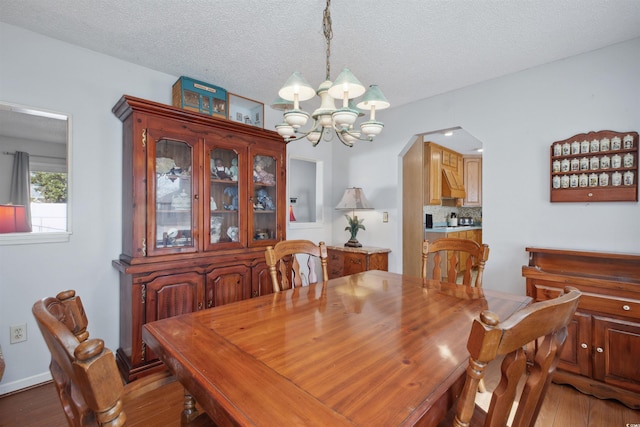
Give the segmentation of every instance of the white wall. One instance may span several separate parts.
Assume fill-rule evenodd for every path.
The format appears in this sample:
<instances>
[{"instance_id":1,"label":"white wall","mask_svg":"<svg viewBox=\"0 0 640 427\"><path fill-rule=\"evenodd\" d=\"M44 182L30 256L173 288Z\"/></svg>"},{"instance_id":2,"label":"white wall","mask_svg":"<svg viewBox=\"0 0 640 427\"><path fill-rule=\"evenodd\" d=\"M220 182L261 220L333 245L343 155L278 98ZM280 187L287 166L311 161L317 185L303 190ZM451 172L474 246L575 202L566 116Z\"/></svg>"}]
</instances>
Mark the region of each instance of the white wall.
<instances>
[{"instance_id":1,"label":"white wall","mask_svg":"<svg viewBox=\"0 0 640 427\"><path fill-rule=\"evenodd\" d=\"M114 350L118 347L119 309L118 273L111 265L111 260L118 258L121 248L121 194L122 124L111 112L112 106L125 94L171 104L171 88L177 77L158 72L33 33L14 26L0 23L0 100L68 114L72 117L71 165L72 235L70 242L62 243L0 246L0 343L7 366L0 387L0 395L50 379L48 368L50 356L31 313L31 307L37 299L71 288L79 292L89 316L89 330L92 336L103 338L107 346ZM330 166L331 146L327 144L317 150L311 150L301 142L291 143L289 151L302 157L317 158ZM9 326L27 322L28 342L9 345ZM317 228L308 233L304 230L297 230L298 235L321 241L329 232L332 223L329 219L325 227ZM265 108L265 128L272 129L282 118L278 111ZM236 93L242 93L242 88L226 88ZM331 218L327 203L324 216ZM290 238L296 238L296 232L290 232ZM326 191L325 198L331 197L331 191ZM327 171L325 181L332 176Z\"/></svg>"},{"instance_id":2,"label":"white wall","mask_svg":"<svg viewBox=\"0 0 640 427\"><path fill-rule=\"evenodd\" d=\"M526 261L524 246L532 245L629 252L640 252L639 205L635 203L571 204L549 204L548 195L549 144L587 130L637 130L640 126L640 55L640 39L379 113L379 119L385 122L385 131L372 143L360 143L354 148L323 142L314 149L305 141L290 142L288 152L304 158L314 158L325 161L325 224L320 228L288 230L288 238L302 238L342 245L349 237L342 212L333 210L346 187L360 186L377 210L359 213L367 229L357 235L362 244L391 247L390 270L401 271L401 199L399 155L415 134L459 125L484 142L484 239L492 246L484 286L522 293L524 284L519 269ZM90 332L115 350L118 345L118 277L110 262L120 254L121 204L121 124L110 110L123 93L169 104L172 85L178 77L160 73L0 23L0 100L71 114L72 118L72 235L70 243L0 246L0 343L8 366L0 386L0 395L48 379L49 354L30 313L35 300L72 287L79 292L90 316ZM9 325L28 323L28 342L9 345ZM265 108L265 127L271 129L281 118L278 112ZM389 223L381 223L383 211L389 212ZM243 88L227 88L241 94Z\"/></svg>"},{"instance_id":3,"label":"white wall","mask_svg":"<svg viewBox=\"0 0 640 427\"><path fill-rule=\"evenodd\" d=\"M359 239L362 243L393 248L389 270L401 272L401 214L396 209L401 209L401 162L399 155L416 134L460 125L483 143L483 237L491 250L485 273L484 287L524 294L524 280L521 276L521 268L527 261L525 247L531 246L603 251L640 253L640 204L636 202L594 203L549 203L549 148L552 143L582 132L604 130L639 131L640 122L640 38L621 44L496 79L379 113L386 128L373 144L351 151L335 148L334 164L348 173L334 175L334 191L347 185L360 184L374 199L374 205L380 211L390 206L392 223L384 224L374 219ZM338 239L340 227L334 226L334 239ZM343 223L336 217L333 225ZM387 98L393 103L392 93Z\"/></svg>"}]
</instances>

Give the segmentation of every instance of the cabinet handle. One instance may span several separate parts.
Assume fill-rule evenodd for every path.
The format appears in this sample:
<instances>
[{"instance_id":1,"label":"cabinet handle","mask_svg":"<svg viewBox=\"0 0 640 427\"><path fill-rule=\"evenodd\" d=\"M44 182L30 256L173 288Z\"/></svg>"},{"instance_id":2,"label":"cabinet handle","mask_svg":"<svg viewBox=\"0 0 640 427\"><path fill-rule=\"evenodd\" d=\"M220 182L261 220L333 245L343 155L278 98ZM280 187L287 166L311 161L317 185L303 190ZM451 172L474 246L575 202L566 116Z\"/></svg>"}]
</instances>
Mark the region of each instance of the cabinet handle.
<instances>
[{"instance_id":1,"label":"cabinet handle","mask_svg":"<svg viewBox=\"0 0 640 427\"><path fill-rule=\"evenodd\" d=\"M603 349L601 347L597 347L596 350L598 353L603 353Z\"/></svg>"},{"instance_id":2,"label":"cabinet handle","mask_svg":"<svg viewBox=\"0 0 640 427\"><path fill-rule=\"evenodd\" d=\"M203 308L203 304L204 303L200 302L198 304L198 310L202 310Z\"/></svg>"},{"instance_id":3,"label":"cabinet handle","mask_svg":"<svg viewBox=\"0 0 640 427\"><path fill-rule=\"evenodd\" d=\"M197 194L195 194L194 197L197 201L199 199L199 195Z\"/></svg>"},{"instance_id":4,"label":"cabinet handle","mask_svg":"<svg viewBox=\"0 0 640 427\"><path fill-rule=\"evenodd\" d=\"M628 311L630 310L630 306L628 305L623 305L623 310Z\"/></svg>"},{"instance_id":5,"label":"cabinet handle","mask_svg":"<svg viewBox=\"0 0 640 427\"><path fill-rule=\"evenodd\" d=\"M588 347L589 346L585 343L582 343L581 346L583 349L587 349Z\"/></svg>"},{"instance_id":6,"label":"cabinet handle","mask_svg":"<svg viewBox=\"0 0 640 427\"><path fill-rule=\"evenodd\" d=\"M588 193L588 197L592 197L593 195L593 193Z\"/></svg>"}]
</instances>

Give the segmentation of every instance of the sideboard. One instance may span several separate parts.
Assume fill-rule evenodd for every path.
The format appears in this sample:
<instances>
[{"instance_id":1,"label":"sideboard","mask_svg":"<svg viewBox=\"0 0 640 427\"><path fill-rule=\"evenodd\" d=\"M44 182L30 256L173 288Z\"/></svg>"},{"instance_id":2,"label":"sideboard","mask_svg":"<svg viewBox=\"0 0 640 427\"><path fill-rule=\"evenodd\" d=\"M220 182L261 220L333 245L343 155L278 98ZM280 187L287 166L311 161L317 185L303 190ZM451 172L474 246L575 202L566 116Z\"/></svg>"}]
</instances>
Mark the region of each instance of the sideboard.
<instances>
[{"instance_id":1,"label":"sideboard","mask_svg":"<svg viewBox=\"0 0 640 427\"><path fill-rule=\"evenodd\" d=\"M329 278L331 279L371 270L379 270L388 271L388 254L391 249L372 247L360 247L328 246L328 260Z\"/></svg>"},{"instance_id":2,"label":"sideboard","mask_svg":"<svg viewBox=\"0 0 640 427\"><path fill-rule=\"evenodd\" d=\"M566 285L578 288L582 293L577 311L569 327L569 333L552 381L562 384L569 384L584 393L604 399L616 399L633 409L640 409L640 364L638 360L640 353L640 254L607 253L528 247L529 263L521 269L526 281L527 295L539 301L555 298Z\"/></svg>"}]
</instances>

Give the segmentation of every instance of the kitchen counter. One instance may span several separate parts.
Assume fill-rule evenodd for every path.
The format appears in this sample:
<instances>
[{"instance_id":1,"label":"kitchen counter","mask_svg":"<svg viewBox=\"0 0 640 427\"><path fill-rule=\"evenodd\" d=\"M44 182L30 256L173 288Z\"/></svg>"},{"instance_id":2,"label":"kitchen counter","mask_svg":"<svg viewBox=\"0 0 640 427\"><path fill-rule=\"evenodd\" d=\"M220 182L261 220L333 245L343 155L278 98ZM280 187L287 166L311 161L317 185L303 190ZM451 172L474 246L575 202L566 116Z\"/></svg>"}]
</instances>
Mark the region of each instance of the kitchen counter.
<instances>
[{"instance_id":1,"label":"kitchen counter","mask_svg":"<svg viewBox=\"0 0 640 427\"><path fill-rule=\"evenodd\" d=\"M425 232L432 233L448 233L460 231L475 230L481 230L483 226L479 225L472 225L470 226L458 226L454 227L446 226L436 226L433 228L425 228Z\"/></svg>"}]
</instances>

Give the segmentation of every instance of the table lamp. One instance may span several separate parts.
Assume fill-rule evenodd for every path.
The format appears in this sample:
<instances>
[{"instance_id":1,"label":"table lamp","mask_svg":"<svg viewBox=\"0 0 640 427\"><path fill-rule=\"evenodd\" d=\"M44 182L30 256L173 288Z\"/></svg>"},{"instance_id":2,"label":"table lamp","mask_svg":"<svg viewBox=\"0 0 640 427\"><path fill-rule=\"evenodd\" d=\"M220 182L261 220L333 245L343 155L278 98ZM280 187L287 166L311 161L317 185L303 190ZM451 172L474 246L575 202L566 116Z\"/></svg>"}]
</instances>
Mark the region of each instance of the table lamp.
<instances>
[{"instance_id":1,"label":"table lamp","mask_svg":"<svg viewBox=\"0 0 640 427\"><path fill-rule=\"evenodd\" d=\"M362 188L352 187L354 188L347 188L336 208L340 210L352 210L352 217L345 215L349 225L344 229L352 234L351 235L349 241L345 243L344 247L362 247L362 244L359 243L356 237L359 229L366 230L362 223L365 219L359 219L355 214L355 210L364 210L373 209L364 194Z\"/></svg>"},{"instance_id":2,"label":"table lamp","mask_svg":"<svg viewBox=\"0 0 640 427\"><path fill-rule=\"evenodd\" d=\"M31 230L27 221L25 205L0 205L0 233L26 232L30 232Z\"/></svg>"}]
</instances>

